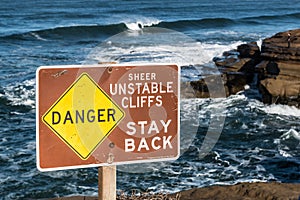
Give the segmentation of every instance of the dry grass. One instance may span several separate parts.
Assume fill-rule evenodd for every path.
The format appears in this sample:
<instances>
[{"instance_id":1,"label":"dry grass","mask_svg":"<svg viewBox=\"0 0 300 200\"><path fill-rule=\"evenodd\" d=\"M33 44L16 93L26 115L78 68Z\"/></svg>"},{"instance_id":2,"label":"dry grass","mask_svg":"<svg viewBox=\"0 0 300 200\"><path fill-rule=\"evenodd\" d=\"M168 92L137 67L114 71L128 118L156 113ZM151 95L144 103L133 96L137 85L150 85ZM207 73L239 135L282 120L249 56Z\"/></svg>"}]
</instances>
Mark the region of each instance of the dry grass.
<instances>
[{"instance_id":1,"label":"dry grass","mask_svg":"<svg viewBox=\"0 0 300 200\"><path fill-rule=\"evenodd\" d=\"M179 200L180 196L178 193L175 197L173 197L169 196L171 195L161 193L155 194L147 193L149 192L140 193L135 190L134 190L130 193L132 194L126 194L122 192L122 193L117 196L117 200Z\"/></svg>"}]
</instances>

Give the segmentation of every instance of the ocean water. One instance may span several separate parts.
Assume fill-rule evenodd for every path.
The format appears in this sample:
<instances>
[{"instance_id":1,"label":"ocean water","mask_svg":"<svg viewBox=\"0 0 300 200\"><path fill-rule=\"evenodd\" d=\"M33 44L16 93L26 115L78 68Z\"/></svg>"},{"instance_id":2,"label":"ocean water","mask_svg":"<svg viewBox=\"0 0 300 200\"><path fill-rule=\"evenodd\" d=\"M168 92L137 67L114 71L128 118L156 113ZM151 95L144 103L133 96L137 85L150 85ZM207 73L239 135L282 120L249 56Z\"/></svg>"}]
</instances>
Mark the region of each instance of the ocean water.
<instances>
[{"instance_id":1,"label":"ocean water","mask_svg":"<svg viewBox=\"0 0 300 200\"><path fill-rule=\"evenodd\" d=\"M237 0L221 0L216 2L205 0L171 1L139 1L135 0L109 1L66 0L42 1L25 0L21 2L2 0L0 4L0 180L0 199L34 199L78 195L97 195L97 169L93 168L50 172L40 172L36 169L35 124L35 71L40 65L82 64L103 61L134 62L175 62L182 67L182 81L196 80L205 74L218 73L212 62L212 58L245 42L254 41L261 43L262 39L278 32L299 28L300 12L300 2L296 0L285 1L277 0L272 1L260 0L243 1ZM119 166L117 186L118 191L130 191L134 189L153 192L170 192L219 184L226 185L240 182L267 181L300 183L300 109L283 105L263 105L259 100L259 95L254 89L250 89L227 98L209 99L188 99L182 96L181 103L181 156L177 161L129 166Z\"/></svg>"}]
</instances>

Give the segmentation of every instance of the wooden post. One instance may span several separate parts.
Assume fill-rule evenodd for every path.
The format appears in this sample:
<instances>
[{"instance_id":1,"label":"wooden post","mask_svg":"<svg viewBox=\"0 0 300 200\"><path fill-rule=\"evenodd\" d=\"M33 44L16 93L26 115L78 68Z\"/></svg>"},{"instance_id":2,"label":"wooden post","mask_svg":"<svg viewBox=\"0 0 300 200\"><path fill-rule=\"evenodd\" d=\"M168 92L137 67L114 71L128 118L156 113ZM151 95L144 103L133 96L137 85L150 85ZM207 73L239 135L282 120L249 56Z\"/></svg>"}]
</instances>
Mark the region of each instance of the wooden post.
<instances>
[{"instance_id":1,"label":"wooden post","mask_svg":"<svg viewBox=\"0 0 300 200\"><path fill-rule=\"evenodd\" d=\"M114 164L113 166L109 166L99 167L98 170L98 199L101 200L116 200L116 167Z\"/></svg>"}]
</instances>

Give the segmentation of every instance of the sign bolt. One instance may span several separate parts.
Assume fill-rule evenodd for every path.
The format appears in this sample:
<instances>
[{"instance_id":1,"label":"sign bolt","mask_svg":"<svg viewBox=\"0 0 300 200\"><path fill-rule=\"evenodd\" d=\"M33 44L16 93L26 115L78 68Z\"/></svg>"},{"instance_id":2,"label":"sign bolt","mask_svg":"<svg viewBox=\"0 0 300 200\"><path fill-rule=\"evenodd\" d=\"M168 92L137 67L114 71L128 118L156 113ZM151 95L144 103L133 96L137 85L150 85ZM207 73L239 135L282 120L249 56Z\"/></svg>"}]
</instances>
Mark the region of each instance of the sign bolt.
<instances>
[{"instance_id":1,"label":"sign bolt","mask_svg":"<svg viewBox=\"0 0 300 200\"><path fill-rule=\"evenodd\" d=\"M115 146L115 145L112 141L109 145L110 148L114 148Z\"/></svg>"},{"instance_id":2,"label":"sign bolt","mask_svg":"<svg viewBox=\"0 0 300 200\"><path fill-rule=\"evenodd\" d=\"M108 67L107 71L109 72L107 73L112 73L113 69L112 67Z\"/></svg>"}]
</instances>

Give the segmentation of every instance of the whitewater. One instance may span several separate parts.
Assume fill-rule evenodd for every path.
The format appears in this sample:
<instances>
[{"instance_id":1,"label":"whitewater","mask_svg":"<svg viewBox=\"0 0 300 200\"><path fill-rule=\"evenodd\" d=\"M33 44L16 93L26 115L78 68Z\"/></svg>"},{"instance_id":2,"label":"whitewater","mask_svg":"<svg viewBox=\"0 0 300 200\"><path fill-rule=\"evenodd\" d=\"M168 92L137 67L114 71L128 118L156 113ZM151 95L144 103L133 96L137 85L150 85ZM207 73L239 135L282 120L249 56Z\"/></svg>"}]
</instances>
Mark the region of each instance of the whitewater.
<instances>
[{"instance_id":1,"label":"whitewater","mask_svg":"<svg viewBox=\"0 0 300 200\"><path fill-rule=\"evenodd\" d=\"M278 0L272 1L242 1L234 0L230 2L223 0L212 3L208 0L183 2L165 1L101 1L97 2L81 1L37 1L26 0L22 3L4 0L0 4L0 132L0 199L36 199L76 195L97 195L97 169L93 168L46 172L39 172L36 167L35 108L36 82L35 71L39 66L60 65L93 64L115 61L119 63L177 63L181 68L181 83L196 80L210 74L220 74L212 61L215 56L221 56L224 51L228 51L243 43L253 41L261 44L261 40L278 32L298 28L300 4L295 0L284 2ZM140 191L161 192L173 192L198 187L234 184L240 182L266 182L273 181L299 183L300 177L300 112L298 108L284 105L264 105L260 100L260 94L246 86L246 90L230 97L198 99L181 95L180 105L181 109L180 115L181 153L177 161L118 166L117 188L118 192L136 189Z\"/></svg>"}]
</instances>

